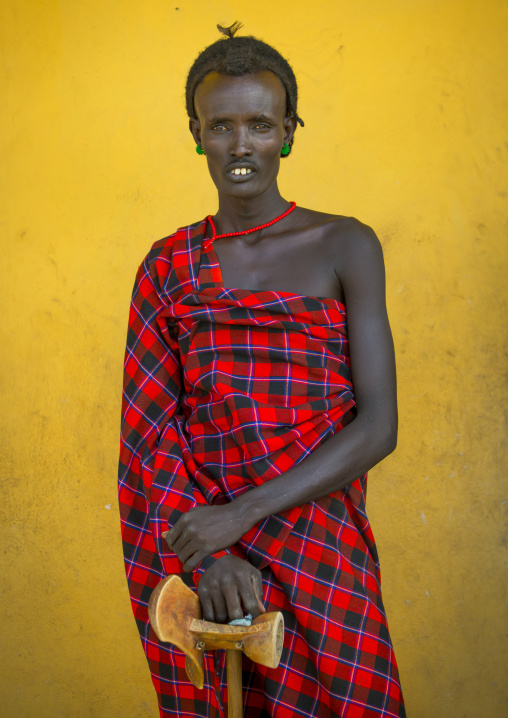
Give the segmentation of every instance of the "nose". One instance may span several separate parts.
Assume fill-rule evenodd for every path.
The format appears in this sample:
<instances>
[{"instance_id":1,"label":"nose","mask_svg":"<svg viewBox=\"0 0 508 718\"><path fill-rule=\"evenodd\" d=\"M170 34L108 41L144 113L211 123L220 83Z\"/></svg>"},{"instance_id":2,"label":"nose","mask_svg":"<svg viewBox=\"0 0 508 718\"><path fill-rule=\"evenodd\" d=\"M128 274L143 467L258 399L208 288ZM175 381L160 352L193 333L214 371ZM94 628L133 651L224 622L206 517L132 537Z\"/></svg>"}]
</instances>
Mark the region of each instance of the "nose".
<instances>
[{"instance_id":1,"label":"nose","mask_svg":"<svg viewBox=\"0 0 508 718\"><path fill-rule=\"evenodd\" d=\"M250 145L247 128L241 128L233 133L230 151L231 156L236 157L242 157L249 156L253 153Z\"/></svg>"}]
</instances>

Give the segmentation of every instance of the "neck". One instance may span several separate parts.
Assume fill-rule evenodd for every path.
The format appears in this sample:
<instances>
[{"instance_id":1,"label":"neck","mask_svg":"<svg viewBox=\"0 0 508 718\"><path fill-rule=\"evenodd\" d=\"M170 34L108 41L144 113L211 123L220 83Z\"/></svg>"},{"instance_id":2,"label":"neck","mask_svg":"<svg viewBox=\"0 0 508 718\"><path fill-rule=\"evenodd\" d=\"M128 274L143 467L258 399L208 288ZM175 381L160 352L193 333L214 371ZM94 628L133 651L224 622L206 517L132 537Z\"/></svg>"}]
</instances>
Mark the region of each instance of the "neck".
<instances>
[{"instance_id":1,"label":"neck","mask_svg":"<svg viewBox=\"0 0 508 718\"><path fill-rule=\"evenodd\" d=\"M285 211L291 204L281 196L276 185L275 190L257 197L245 199L219 195L219 209L215 217L215 223L218 234L233 232L240 232L249 228L266 223Z\"/></svg>"}]
</instances>

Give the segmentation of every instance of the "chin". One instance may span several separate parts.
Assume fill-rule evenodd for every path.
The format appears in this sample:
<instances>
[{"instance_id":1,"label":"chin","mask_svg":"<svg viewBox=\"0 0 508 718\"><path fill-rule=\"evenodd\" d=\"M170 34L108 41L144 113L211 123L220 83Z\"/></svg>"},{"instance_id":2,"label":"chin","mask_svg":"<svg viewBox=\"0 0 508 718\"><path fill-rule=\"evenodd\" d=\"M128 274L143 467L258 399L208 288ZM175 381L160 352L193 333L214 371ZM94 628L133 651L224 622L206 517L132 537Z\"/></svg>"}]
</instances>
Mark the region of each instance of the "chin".
<instances>
[{"instance_id":1,"label":"chin","mask_svg":"<svg viewBox=\"0 0 508 718\"><path fill-rule=\"evenodd\" d=\"M263 182L262 187L260 182L257 181L257 178L247 182L235 184L236 183L216 184L217 191L224 196L241 199L254 198L261 196L269 192L272 187L276 184L277 177L274 177L271 183L267 183Z\"/></svg>"}]
</instances>

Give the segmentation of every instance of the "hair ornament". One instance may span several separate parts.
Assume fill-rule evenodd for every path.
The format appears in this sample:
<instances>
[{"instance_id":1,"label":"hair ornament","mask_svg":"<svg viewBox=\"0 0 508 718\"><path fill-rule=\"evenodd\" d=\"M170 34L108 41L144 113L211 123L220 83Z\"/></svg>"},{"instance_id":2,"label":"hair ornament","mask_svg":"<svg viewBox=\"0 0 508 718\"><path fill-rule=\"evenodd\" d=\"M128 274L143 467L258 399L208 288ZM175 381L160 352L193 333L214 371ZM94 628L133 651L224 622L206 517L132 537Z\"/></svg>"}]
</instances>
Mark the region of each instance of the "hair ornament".
<instances>
[{"instance_id":1,"label":"hair ornament","mask_svg":"<svg viewBox=\"0 0 508 718\"><path fill-rule=\"evenodd\" d=\"M221 34L225 35L229 39L233 38L236 33L243 27L243 23L237 21L231 25L232 26L227 27L217 24L217 28Z\"/></svg>"}]
</instances>

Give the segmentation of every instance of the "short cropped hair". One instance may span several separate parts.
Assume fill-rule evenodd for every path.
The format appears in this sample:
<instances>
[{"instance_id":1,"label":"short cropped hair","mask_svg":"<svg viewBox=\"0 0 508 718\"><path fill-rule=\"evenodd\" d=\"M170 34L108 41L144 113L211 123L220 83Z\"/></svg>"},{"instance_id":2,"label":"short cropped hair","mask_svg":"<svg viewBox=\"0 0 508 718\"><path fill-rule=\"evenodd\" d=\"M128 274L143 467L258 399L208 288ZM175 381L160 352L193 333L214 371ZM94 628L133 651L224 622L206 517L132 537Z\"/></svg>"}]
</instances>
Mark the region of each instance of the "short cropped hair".
<instances>
[{"instance_id":1,"label":"short cropped hair","mask_svg":"<svg viewBox=\"0 0 508 718\"><path fill-rule=\"evenodd\" d=\"M235 34L241 26L239 22L227 28L217 25L218 30L226 36L206 48L198 56L191 67L187 77L186 90L186 107L189 118L197 118L194 103L194 97L197 87L209 73L216 72L235 76L239 76L264 71L270 71L276 75L282 83L286 91L287 104L286 111L288 116L293 116L303 126L303 122L297 113L298 89L294 73L289 63L271 46L252 36L235 37Z\"/></svg>"}]
</instances>

